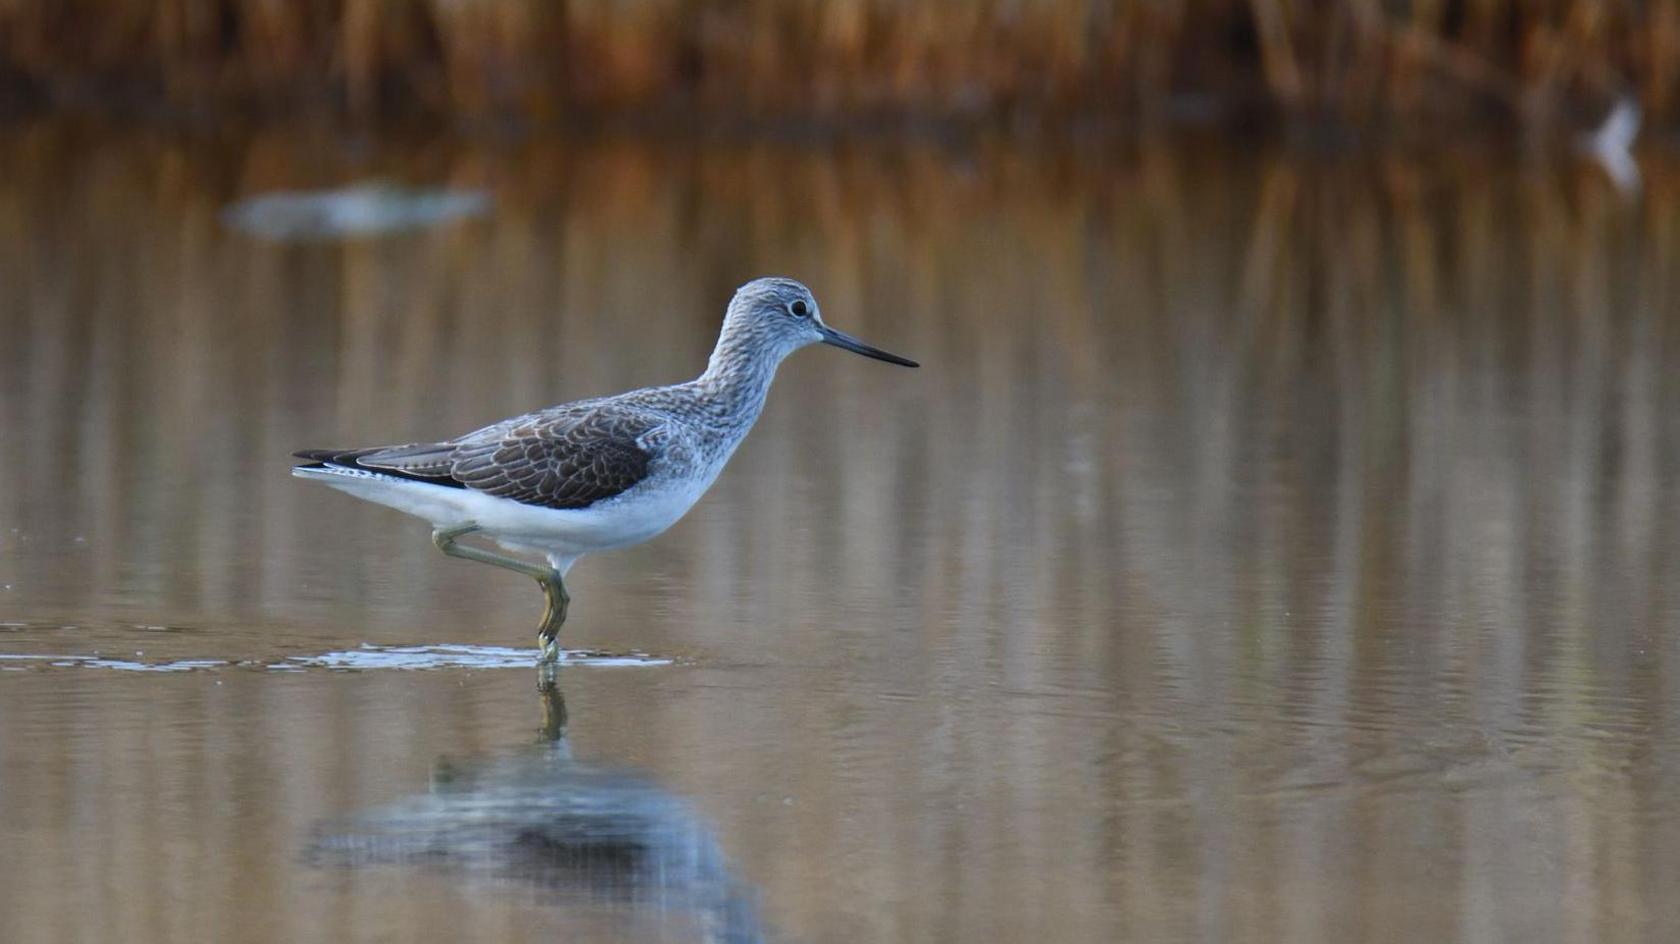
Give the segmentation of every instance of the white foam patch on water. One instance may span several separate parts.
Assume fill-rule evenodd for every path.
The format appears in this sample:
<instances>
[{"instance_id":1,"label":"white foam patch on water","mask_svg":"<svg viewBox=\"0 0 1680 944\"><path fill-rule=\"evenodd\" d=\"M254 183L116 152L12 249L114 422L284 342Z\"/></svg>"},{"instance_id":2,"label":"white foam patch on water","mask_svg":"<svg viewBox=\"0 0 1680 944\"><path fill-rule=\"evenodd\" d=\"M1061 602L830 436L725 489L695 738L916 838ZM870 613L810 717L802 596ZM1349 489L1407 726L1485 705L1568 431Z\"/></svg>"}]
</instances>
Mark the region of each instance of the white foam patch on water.
<instances>
[{"instance_id":1,"label":"white foam patch on water","mask_svg":"<svg viewBox=\"0 0 1680 944\"><path fill-rule=\"evenodd\" d=\"M297 670L307 668L324 668L366 670L387 669L412 670L443 668L528 668L536 666L539 650L453 644L394 647L365 644L356 650L331 652L316 656L297 656L269 666L276 670ZM560 658L560 665L621 666L658 666L671 664L671 660L639 653L617 654L581 650L563 651Z\"/></svg>"}]
</instances>

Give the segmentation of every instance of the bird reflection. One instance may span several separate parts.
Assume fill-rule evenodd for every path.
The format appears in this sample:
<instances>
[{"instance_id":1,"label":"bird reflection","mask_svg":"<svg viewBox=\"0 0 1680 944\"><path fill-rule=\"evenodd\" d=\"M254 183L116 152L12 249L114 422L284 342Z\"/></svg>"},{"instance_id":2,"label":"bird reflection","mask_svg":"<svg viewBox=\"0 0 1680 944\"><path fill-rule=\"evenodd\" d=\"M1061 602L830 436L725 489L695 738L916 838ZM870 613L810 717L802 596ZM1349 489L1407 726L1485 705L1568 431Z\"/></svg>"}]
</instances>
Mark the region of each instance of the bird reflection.
<instances>
[{"instance_id":1,"label":"bird reflection","mask_svg":"<svg viewBox=\"0 0 1680 944\"><path fill-rule=\"evenodd\" d=\"M687 939L733 943L764 941L750 890L732 877L716 840L685 800L643 777L574 760L567 742L567 713L563 695L551 671L538 681L544 719L536 746L513 755L468 765L439 761L428 792L321 827L309 853L313 864L326 867L360 867L397 864L446 871L472 883L516 882L539 889L539 902L557 906L606 906L656 912L663 923L688 920L695 930Z\"/></svg>"}]
</instances>

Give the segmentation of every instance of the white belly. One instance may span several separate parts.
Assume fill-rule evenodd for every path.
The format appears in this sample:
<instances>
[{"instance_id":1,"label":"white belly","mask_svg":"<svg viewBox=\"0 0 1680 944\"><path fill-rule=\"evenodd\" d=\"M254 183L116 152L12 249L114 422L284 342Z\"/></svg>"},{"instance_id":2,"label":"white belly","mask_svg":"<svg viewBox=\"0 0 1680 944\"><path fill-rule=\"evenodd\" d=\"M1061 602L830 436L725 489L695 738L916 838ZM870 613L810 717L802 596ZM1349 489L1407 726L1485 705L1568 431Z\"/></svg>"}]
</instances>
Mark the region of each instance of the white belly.
<instances>
[{"instance_id":1,"label":"white belly","mask_svg":"<svg viewBox=\"0 0 1680 944\"><path fill-rule=\"evenodd\" d=\"M293 469L293 474L427 520L437 529L476 524L487 537L512 550L542 553L556 560L571 560L581 555L639 543L658 535L680 519L707 489L714 477L640 485L627 492L583 509L555 509L526 505L471 489L441 486L359 470L326 467Z\"/></svg>"}]
</instances>

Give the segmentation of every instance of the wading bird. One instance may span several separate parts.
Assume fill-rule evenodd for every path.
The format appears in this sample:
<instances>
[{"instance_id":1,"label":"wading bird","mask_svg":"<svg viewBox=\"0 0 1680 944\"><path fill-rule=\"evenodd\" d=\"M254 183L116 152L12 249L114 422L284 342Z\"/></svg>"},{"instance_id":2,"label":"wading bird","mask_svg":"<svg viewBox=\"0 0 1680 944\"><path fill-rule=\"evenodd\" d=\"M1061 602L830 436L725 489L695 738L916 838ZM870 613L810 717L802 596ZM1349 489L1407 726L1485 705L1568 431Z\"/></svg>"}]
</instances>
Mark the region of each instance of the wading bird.
<instances>
[{"instance_id":1,"label":"wading bird","mask_svg":"<svg viewBox=\"0 0 1680 944\"><path fill-rule=\"evenodd\" d=\"M727 309L721 334L704 373L693 381L564 404L507 419L448 441L344 450L304 450L292 473L422 518L433 524L433 541L444 554L499 566L534 578L545 592L546 608L537 634L542 663L552 663L560 657L557 636L570 604L563 577L582 555L642 543L669 528L706 492L759 416L778 364L793 351L818 341L897 365L916 367L915 362L875 348L826 325L811 291L787 278L761 278L738 288ZM543 555L546 567L460 542L469 535L480 535L510 551Z\"/></svg>"}]
</instances>

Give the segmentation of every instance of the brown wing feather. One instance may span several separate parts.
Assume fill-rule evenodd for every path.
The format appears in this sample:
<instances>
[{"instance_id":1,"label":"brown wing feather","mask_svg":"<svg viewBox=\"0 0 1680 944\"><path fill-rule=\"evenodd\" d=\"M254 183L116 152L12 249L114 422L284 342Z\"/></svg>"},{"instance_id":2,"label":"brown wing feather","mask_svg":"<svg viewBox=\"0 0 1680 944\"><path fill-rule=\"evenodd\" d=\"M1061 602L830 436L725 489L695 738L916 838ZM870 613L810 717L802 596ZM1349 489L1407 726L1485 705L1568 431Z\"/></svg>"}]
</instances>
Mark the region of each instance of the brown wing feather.
<instances>
[{"instance_id":1,"label":"brown wing feather","mask_svg":"<svg viewBox=\"0 0 1680 944\"><path fill-rule=\"evenodd\" d=\"M642 437L658 428L661 421L633 410L605 408L601 404L581 403L560 407L495 424L452 441L355 450L317 450L298 453L299 458L378 471L437 484L465 487L532 505L561 509L580 509L628 490L646 477L653 457L638 444Z\"/></svg>"},{"instance_id":2,"label":"brown wing feather","mask_svg":"<svg viewBox=\"0 0 1680 944\"><path fill-rule=\"evenodd\" d=\"M581 509L626 491L647 476L652 457L637 443L640 436L657 427L658 421L629 411L570 406L506 421L446 443L418 444L355 453L358 466L449 484L456 484L526 504L561 509Z\"/></svg>"},{"instance_id":3,"label":"brown wing feather","mask_svg":"<svg viewBox=\"0 0 1680 944\"><path fill-rule=\"evenodd\" d=\"M396 447L377 447L347 450L337 449L316 449L293 452L294 457L309 461L299 468L336 466L365 469L432 484L459 487L466 487L450 475L447 465L439 466L434 463L388 464L377 465L361 461L367 457L407 453L412 450L437 448L440 444L416 444Z\"/></svg>"},{"instance_id":4,"label":"brown wing feather","mask_svg":"<svg viewBox=\"0 0 1680 944\"><path fill-rule=\"evenodd\" d=\"M652 457L638 445L638 438L653 426L642 417L603 411L576 416L542 416L504 430L498 439L460 444L453 453L452 476L470 488L528 504L561 509L584 508L628 490L647 476Z\"/></svg>"}]
</instances>

